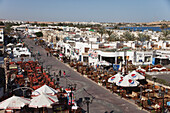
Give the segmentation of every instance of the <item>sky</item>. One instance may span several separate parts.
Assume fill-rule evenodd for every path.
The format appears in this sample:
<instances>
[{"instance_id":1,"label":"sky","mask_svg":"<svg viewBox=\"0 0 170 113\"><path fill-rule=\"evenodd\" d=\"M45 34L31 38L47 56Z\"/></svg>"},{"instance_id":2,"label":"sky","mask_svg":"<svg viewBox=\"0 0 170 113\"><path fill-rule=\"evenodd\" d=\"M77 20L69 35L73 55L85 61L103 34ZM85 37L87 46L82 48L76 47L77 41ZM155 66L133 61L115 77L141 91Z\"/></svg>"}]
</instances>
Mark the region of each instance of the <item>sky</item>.
<instances>
[{"instance_id":1,"label":"sky","mask_svg":"<svg viewBox=\"0 0 170 113\"><path fill-rule=\"evenodd\" d=\"M84 22L82 21L88 22L92 21L99 22L148 22L164 20L170 20L170 0L0 0L0 19L18 20L27 21L57 21L55 22L64 21L75 21Z\"/></svg>"}]
</instances>

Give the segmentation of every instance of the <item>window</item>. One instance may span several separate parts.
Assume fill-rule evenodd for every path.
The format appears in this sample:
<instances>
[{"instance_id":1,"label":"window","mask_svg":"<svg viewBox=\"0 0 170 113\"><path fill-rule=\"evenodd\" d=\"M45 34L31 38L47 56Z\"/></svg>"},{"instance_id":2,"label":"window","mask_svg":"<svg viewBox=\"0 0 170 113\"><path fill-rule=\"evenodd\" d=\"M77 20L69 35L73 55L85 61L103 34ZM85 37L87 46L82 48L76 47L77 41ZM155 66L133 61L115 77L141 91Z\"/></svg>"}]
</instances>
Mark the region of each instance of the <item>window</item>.
<instances>
[{"instance_id":1,"label":"window","mask_svg":"<svg viewBox=\"0 0 170 113\"><path fill-rule=\"evenodd\" d=\"M86 54L89 50L89 48L85 48L85 52Z\"/></svg>"},{"instance_id":2,"label":"window","mask_svg":"<svg viewBox=\"0 0 170 113\"><path fill-rule=\"evenodd\" d=\"M151 60L151 56L146 56L145 58L145 62L150 62Z\"/></svg>"}]
</instances>

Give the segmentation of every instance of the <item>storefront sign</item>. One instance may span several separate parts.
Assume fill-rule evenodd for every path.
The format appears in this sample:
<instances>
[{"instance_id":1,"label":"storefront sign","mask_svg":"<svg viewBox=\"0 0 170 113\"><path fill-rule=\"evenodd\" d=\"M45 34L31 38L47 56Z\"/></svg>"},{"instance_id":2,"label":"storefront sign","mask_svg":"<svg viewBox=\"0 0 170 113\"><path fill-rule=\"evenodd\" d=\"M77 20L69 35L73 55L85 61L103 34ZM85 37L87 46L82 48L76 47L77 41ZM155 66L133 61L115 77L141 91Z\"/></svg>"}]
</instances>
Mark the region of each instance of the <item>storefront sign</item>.
<instances>
[{"instance_id":1,"label":"storefront sign","mask_svg":"<svg viewBox=\"0 0 170 113\"><path fill-rule=\"evenodd\" d=\"M98 56L97 52L93 51L89 51L89 52L88 56L92 58L93 59L97 59L98 57Z\"/></svg>"}]
</instances>

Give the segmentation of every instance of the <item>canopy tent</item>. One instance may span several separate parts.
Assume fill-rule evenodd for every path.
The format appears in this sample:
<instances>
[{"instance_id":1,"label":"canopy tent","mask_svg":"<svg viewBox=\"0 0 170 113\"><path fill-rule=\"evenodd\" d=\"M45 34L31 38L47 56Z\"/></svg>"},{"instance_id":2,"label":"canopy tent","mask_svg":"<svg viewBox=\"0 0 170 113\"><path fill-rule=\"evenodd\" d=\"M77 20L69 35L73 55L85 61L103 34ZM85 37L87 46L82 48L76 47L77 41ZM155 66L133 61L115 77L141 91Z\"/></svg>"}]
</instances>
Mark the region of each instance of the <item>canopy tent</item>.
<instances>
[{"instance_id":1,"label":"canopy tent","mask_svg":"<svg viewBox=\"0 0 170 113\"><path fill-rule=\"evenodd\" d=\"M157 68L159 67L155 67L151 69L148 70L156 70L160 71L163 70L167 70L167 68L165 67Z\"/></svg>"},{"instance_id":2,"label":"canopy tent","mask_svg":"<svg viewBox=\"0 0 170 113\"><path fill-rule=\"evenodd\" d=\"M158 70L162 71L160 70L167 70L167 68L165 67L162 67Z\"/></svg>"},{"instance_id":3,"label":"canopy tent","mask_svg":"<svg viewBox=\"0 0 170 113\"><path fill-rule=\"evenodd\" d=\"M54 94L58 93L58 91L50 87L45 84L46 85L44 85L41 87L32 92L32 95L39 95L43 93L47 94L56 95Z\"/></svg>"},{"instance_id":4,"label":"canopy tent","mask_svg":"<svg viewBox=\"0 0 170 113\"><path fill-rule=\"evenodd\" d=\"M7 47L14 46L14 44L10 43L6 45Z\"/></svg>"},{"instance_id":5,"label":"canopy tent","mask_svg":"<svg viewBox=\"0 0 170 113\"><path fill-rule=\"evenodd\" d=\"M55 96L53 96L45 94L42 93L41 95L34 97L33 98L32 100L31 98L31 104L30 102L29 107L37 108L46 107L50 107L51 105L52 104L53 104L59 101L57 97Z\"/></svg>"},{"instance_id":6,"label":"canopy tent","mask_svg":"<svg viewBox=\"0 0 170 113\"><path fill-rule=\"evenodd\" d=\"M17 46L23 46L23 44L22 43L18 43L18 44L15 45Z\"/></svg>"},{"instance_id":7,"label":"canopy tent","mask_svg":"<svg viewBox=\"0 0 170 113\"><path fill-rule=\"evenodd\" d=\"M106 61L101 61L96 64L101 65L109 66L112 65L112 64Z\"/></svg>"},{"instance_id":8,"label":"canopy tent","mask_svg":"<svg viewBox=\"0 0 170 113\"><path fill-rule=\"evenodd\" d=\"M25 98L16 96L13 96L5 100L0 103L0 109L21 109L21 107L25 107L24 106L29 104L30 102L30 100Z\"/></svg>"},{"instance_id":9,"label":"canopy tent","mask_svg":"<svg viewBox=\"0 0 170 113\"><path fill-rule=\"evenodd\" d=\"M120 80L120 81L116 83L117 86L126 87L135 87L139 85L139 82L132 78L133 77L126 76L125 77Z\"/></svg>"},{"instance_id":10,"label":"canopy tent","mask_svg":"<svg viewBox=\"0 0 170 113\"><path fill-rule=\"evenodd\" d=\"M120 73L117 73L117 74L109 78L108 81L110 83L115 83L120 81L123 77Z\"/></svg>"},{"instance_id":11,"label":"canopy tent","mask_svg":"<svg viewBox=\"0 0 170 113\"><path fill-rule=\"evenodd\" d=\"M134 70L135 71L133 71L127 75L125 76L129 76L129 79L131 77L136 80L140 80L145 79L145 76L144 76L140 74Z\"/></svg>"}]
</instances>

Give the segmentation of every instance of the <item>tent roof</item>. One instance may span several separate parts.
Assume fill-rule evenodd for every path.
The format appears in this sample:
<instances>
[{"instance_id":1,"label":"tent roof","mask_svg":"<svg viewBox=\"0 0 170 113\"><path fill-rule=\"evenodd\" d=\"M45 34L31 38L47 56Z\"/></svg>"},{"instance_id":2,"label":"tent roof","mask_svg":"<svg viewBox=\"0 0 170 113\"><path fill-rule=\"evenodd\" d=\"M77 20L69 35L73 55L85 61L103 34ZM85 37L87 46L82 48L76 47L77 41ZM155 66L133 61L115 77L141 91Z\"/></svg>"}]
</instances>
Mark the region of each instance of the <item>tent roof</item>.
<instances>
[{"instance_id":1,"label":"tent roof","mask_svg":"<svg viewBox=\"0 0 170 113\"><path fill-rule=\"evenodd\" d=\"M44 85L41 87L32 92L32 95L39 95L43 93L50 94L54 95L54 94L58 93L58 91L50 87L45 84L46 85Z\"/></svg>"}]
</instances>

